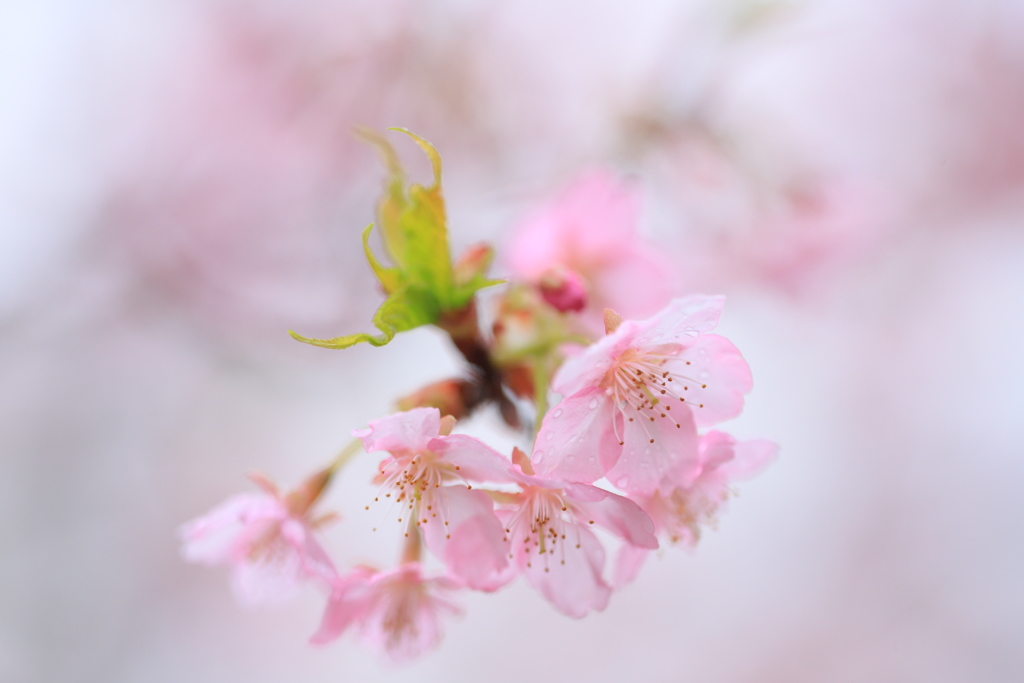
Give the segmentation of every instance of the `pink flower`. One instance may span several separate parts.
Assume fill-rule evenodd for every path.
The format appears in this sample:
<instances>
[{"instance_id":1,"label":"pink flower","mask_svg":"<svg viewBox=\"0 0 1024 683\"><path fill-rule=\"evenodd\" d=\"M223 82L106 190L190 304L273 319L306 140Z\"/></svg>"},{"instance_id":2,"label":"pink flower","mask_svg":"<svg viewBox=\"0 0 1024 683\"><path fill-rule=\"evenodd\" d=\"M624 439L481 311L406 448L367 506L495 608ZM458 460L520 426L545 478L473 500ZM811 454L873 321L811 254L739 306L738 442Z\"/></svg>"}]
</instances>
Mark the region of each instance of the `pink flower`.
<instances>
[{"instance_id":1,"label":"pink flower","mask_svg":"<svg viewBox=\"0 0 1024 683\"><path fill-rule=\"evenodd\" d=\"M652 522L639 506L628 499L590 485L546 479L535 476L529 459L517 449L515 458L518 466L512 470L521 488L516 507L503 511L515 566L550 603L567 615L579 618L594 610L604 610L612 589L603 577L605 549L589 527L598 524L624 540L627 544L650 550L658 547Z\"/></svg>"},{"instance_id":2,"label":"pink flower","mask_svg":"<svg viewBox=\"0 0 1024 683\"><path fill-rule=\"evenodd\" d=\"M667 308L644 322L627 321L562 365L551 386L566 397L544 416L533 456L535 466L542 475L589 483L605 475L617 487L630 493L649 493L668 481L678 481L697 476L700 464L694 425L709 425L736 416L742 409L744 396L753 387L749 368L734 345L723 337L707 333L716 327L725 298L693 296L672 301Z\"/></svg>"},{"instance_id":3,"label":"pink flower","mask_svg":"<svg viewBox=\"0 0 1024 683\"><path fill-rule=\"evenodd\" d=\"M308 516L309 507L325 482L324 473L318 473L303 486L286 496L280 495L274 485L259 475L253 475L254 481L264 489L265 494L241 494L231 498L205 515L182 526L179 533L183 543L183 555L187 561L210 565L226 564L232 568L234 589L240 600L249 604L278 602L290 597L306 579L315 578L331 583L337 578L337 573L329 557L313 536L313 530L327 518L311 521Z\"/></svg>"},{"instance_id":4,"label":"pink flower","mask_svg":"<svg viewBox=\"0 0 1024 683\"><path fill-rule=\"evenodd\" d=\"M667 483L664 493L661 489L635 499L649 515L659 534L663 534L673 543L696 544L700 537L702 527L714 527L716 514L730 495L732 482L752 477L764 469L777 456L778 448L774 443L764 440L738 442L728 434L712 430L700 438L699 447L700 466L693 478ZM647 554L646 550L624 546L618 558L616 570L616 586L633 579Z\"/></svg>"},{"instance_id":5,"label":"pink flower","mask_svg":"<svg viewBox=\"0 0 1024 683\"><path fill-rule=\"evenodd\" d=\"M461 610L447 597L448 593L459 588L461 582L446 576L424 579L420 563L410 562L383 573L361 566L338 581L326 607L320 627L311 639L312 644L324 644L337 638L351 626L357 625L362 640L367 646L384 651L396 661L407 661L436 646L442 637L440 619L441 613L458 614Z\"/></svg>"},{"instance_id":6,"label":"pink flower","mask_svg":"<svg viewBox=\"0 0 1024 683\"><path fill-rule=\"evenodd\" d=\"M639 194L634 187L617 179L609 171L595 171L578 179L554 201L518 227L508 247L509 264L514 274L521 278L542 284L555 273L572 285L576 282L566 271L577 273L585 280L588 290L589 309L598 328L600 312L609 306L632 318L651 315L670 299L673 291L671 269L667 260L638 238ZM569 311L582 300L573 286L572 306L565 304L565 296L554 297L556 307L561 303Z\"/></svg>"},{"instance_id":7,"label":"pink flower","mask_svg":"<svg viewBox=\"0 0 1024 683\"><path fill-rule=\"evenodd\" d=\"M444 562L450 572L476 590L494 590L501 586L494 579L508 565L506 537L501 524L495 515L491 498L485 492L472 490L470 481L509 482L509 461L478 440L464 435L449 435L454 421L450 418L442 420L437 408L419 408L371 422L369 429L353 432L361 438L366 452L387 451L391 455L381 463L377 479L385 498L391 498L401 506L399 522L408 514L422 532L428 548Z\"/></svg>"}]
</instances>

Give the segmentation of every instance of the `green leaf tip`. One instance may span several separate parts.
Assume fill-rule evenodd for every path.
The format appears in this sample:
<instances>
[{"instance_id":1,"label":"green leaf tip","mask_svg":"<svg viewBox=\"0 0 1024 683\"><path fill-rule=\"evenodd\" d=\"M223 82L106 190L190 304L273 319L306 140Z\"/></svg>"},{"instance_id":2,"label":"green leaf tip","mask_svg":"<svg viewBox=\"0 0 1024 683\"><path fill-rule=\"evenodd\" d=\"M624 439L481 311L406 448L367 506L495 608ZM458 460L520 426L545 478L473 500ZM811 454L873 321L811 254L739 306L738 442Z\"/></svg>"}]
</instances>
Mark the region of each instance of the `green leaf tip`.
<instances>
[{"instance_id":1,"label":"green leaf tip","mask_svg":"<svg viewBox=\"0 0 1024 683\"><path fill-rule=\"evenodd\" d=\"M438 322L443 314L463 310L471 301L478 290L501 281L486 279L485 272L492 258L490 248L467 267L463 258L453 267L449 246L446 211L442 188L442 160L434 146L423 138L404 128L388 128L411 137L430 160L434 180L429 187L407 182L405 171L394 148L384 135L372 129L359 127L355 132L358 137L375 147L387 172L383 193L377 204L377 227L386 253L393 265L385 266L370 249L369 238L375 224L371 224L362 231L362 244L367 262L388 296L375 313L373 322L381 334L357 333L329 339L311 339L290 331L291 336L299 341L330 349L343 349L364 341L378 347L385 345L399 332Z\"/></svg>"}]
</instances>

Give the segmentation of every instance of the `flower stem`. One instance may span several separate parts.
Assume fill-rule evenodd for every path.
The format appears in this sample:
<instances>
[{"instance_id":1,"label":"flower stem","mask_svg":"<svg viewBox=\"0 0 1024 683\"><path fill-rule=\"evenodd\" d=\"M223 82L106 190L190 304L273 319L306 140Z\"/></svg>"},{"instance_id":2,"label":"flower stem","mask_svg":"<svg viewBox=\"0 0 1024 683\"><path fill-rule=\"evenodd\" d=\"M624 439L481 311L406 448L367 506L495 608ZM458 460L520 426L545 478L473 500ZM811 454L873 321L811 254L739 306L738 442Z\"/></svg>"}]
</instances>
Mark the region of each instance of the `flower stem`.
<instances>
[{"instance_id":1,"label":"flower stem","mask_svg":"<svg viewBox=\"0 0 1024 683\"><path fill-rule=\"evenodd\" d=\"M362 445L360 439L354 439L339 452L335 459L327 469L329 474L332 476L353 457L360 452Z\"/></svg>"}]
</instances>

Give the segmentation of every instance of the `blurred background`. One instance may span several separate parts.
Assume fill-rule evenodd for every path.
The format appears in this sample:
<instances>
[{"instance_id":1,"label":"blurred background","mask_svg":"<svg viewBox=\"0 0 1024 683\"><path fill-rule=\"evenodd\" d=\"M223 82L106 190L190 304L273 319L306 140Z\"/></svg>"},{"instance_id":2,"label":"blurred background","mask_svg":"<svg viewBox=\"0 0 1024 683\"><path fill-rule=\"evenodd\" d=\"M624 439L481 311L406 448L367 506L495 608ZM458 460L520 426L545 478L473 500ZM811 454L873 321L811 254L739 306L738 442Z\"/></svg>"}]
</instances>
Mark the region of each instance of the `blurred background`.
<instances>
[{"instance_id":1,"label":"blurred background","mask_svg":"<svg viewBox=\"0 0 1024 683\"><path fill-rule=\"evenodd\" d=\"M765 681L1024 681L1024 126L1024 4L1017 0L640 0L628 3L317 0L17 2L0 4L0 680L7 682L532 680ZM386 664L347 637L327 648L308 647L324 600L313 588L282 609L247 611L233 602L226 573L181 562L175 529L237 491L253 490L244 473L257 469L288 485L331 458L352 431L388 411L394 398L458 370L457 359L434 330L408 332L387 347L332 352L295 343L286 330L324 337L364 329L380 300L358 246L383 176L373 152L350 135L353 125L408 126L442 152L454 249L485 239L501 245L524 216L585 170L604 165L639 181L644 189L643 231L675 262L678 292L724 293L730 298L720 330L744 351L756 378L744 415L724 428L741 438L768 437L782 445L778 462L748 483L694 553L669 547L601 612L578 622L559 615L522 582L493 596L468 595L440 650L404 668ZM396 545L364 511L373 463L365 457L351 465L326 501L344 517L324 539L339 565L391 561ZM487 412L463 426L503 447L518 442ZM414 178L430 177L418 150L395 136Z\"/></svg>"}]
</instances>

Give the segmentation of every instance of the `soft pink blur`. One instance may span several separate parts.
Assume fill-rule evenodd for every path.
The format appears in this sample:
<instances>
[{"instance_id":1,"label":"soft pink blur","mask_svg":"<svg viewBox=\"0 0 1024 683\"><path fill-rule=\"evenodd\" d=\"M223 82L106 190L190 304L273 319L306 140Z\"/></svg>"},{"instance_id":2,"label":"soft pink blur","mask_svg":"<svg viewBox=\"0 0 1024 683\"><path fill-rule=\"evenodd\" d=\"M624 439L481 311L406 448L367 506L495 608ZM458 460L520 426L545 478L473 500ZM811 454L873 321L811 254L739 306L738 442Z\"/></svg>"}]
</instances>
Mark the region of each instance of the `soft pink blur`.
<instances>
[{"instance_id":1,"label":"soft pink blur","mask_svg":"<svg viewBox=\"0 0 1024 683\"><path fill-rule=\"evenodd\" d=\"M653 1L614 3L348 1L133 3L104 0L90 4L7 2L0 14L0 681L462 680L719 681L1011 681L1024 679L1024 420L1020 419L1024 363L1024 6L1014 0ZM755 378L743 417L722 427L741 441L763 436L781 444L779 460L748 483L693 552L659 550L605 611L578 621L561 616L522 582L493 595L470 595L438 651L401 669L387 669L348 636L325 648L308 647L327 597L312 587L284 609L251 611L235 604L223 573L181 562L174 529L246 486L245 473L256 469L295 482L329 461L353 431L387 412L395 397L455 372L457 359L432 329L401 335L388 347L331 352L295 343L287 328L325 335L365 329L379 299L358 245L383 177L373 153L349 134L355 124L409 127L435 144L443 156L454 253L483 238L504 244L510 230L588 168L608 167L629 176L644 193L639 230L673 264L681 291L728 296L720 331L742 349ZM372 509L374 458L363 457L348 467L323 503L343 516L323 537L338 566L393 562L397 544ZM504 453L517 443L489 414L467 427ZM427 177L420 155L396 139L416 178Z\"/></svg>"}]
</instances>

